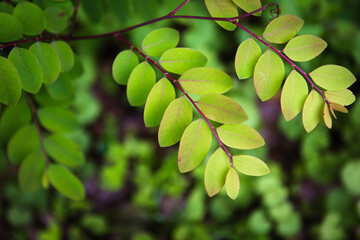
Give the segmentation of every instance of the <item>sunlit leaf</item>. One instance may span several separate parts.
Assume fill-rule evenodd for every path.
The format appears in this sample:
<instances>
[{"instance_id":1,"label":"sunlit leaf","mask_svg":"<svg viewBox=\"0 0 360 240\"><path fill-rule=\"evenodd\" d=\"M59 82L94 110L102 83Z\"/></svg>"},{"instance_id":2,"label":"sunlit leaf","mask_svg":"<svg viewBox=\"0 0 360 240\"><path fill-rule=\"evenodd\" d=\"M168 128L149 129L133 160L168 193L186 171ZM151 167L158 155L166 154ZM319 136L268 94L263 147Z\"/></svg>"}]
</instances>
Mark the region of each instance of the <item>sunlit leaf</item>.
<instances>
[{"instance_id":1,"label":"sunlit leaf","mask_svg":"<svg viewBox=\"0 0 360 240\"><path fill-rule=\"evenodd\" d=\"M325 101L323 112L323 117L325 125L330 129L332 128L332 120L331 115L328 104Z\"/></svg>"},{"instance_id":2,"label":"sunlit leaf","mask_svg":"<svg viewBox=\"0 0 360 240\"><path fill-rule=\"evenodd\" d=\"M74 54L71 48L66 42L62 41L52 41L51 44L55 50L59 58L60 62L60 68L61 72L67 72L71 70L71 69L74 65Z\"/></svg>"},{"instance_id":3,"label":"sunlit leaf","mask_svg":"<svg viewBox=\"0 0 360 240\"><path fill-rule=\"evenodd\" d=\"M212 135L211 131L208 126L206 122L202 119L198 119L190 124L185 130L181 138L178 154L178 165L180 172L185 173L183 172L188 172L192 170L198 166L204 159L208 153L211 145Z\"/></svg>"},{"instance_id":4,"label":"sunlit leaf","mask_svg":"<svg viewBox=\"0 0 360 240\"><path fill-rule=\"evenodd\" d=\"M292 38L299 32L303 25L304 21L296 16L292 15L283 15L281 16L276 18L269 23L265 29L263 36L267 41L274 43L282 44L287 42Z\"/></svg>"},{"instance_id":5,"label":"sunlit leaf","mask_svg":"<svg viewBox=\"0 0 360 240\"><path fill-rule=\"evenodd\" d=\"M19 2L14 9L13 15L21 22L23 29L24 34L33 36L41 34L45 27L46 22L45 21L45 17L43 12L40 7L33 3L29 2Z\"/></svg>"},{"instance_id":6,"label":"sunlit leaf","mask_svg":"<svg viewBox=\"0 0 360 240\"><path fill-rule=\"evenodd\" d=\"M144 115L144 122L147 127L151 127L158 126L160 123L167 107L175 98L175 90L172 84L164 77L157 82L153 87L150 92L148 96L145 104Z\"/></svg>"},{"instance_id":7,"label":"sunlit leaf","mask_svg":"<svg viewBox=\"0 0 360 240\"><path fill-rule=\"evenodd\" d=\"M229 75L222 71L214 68L203 67L199 68L193 68L185 72L178 80L182 87L188 92L200 95L203 95L213 93L221 94L230 90L234 85L233 81Z\"/></svg>"},{"instance_id":8,"label":"sunlit leaf","mask_svg":"<svg viewBox=\"0 0 360 240\"><path fill-rule=\"evenodd\" d=\"M5 58L0 56L0 102L6 104L15 105L19 100L21 95L21 91L22 89L20 77L16 68L12 62Z\"/></svg>"},{"instance_id":9,"label":"sunlit leaf","mask_svg":"<svg viewBox=\"0 0 360 240\"><path fill-rule=\"evenodd\" d=\"M211 16L214 17L229 18L238 16L238 12L236 7L234 3L230 0L205 0L205 3L208 10ZM229 22L220 21L216 21L220 26L227 30L231 31L235 30L236 27L237 26Z\"/></svg>"},{"instance_id":10,"label":"sunlit leaf","mask_svg":"<svg viewBox=\"0 0 360 240\"><path fill-rule=\"evenodd\" d=\"M253 38L249 38L241 43L238 48L236 53L235 60L235 68L237 75L240 79L245 79L251 77L253 74L255 65L259 58L261 54L261 50L259 46L255 41Z\"/></svg>"},{"instance_id":11,"label":"sunlit leaf","mask_svg":"<svg viewBox=\"0 0 360 240\"><path fill-rule=\"evenodd\" d=\"M285 47L283 51L291 60L297 61L299 62L308 61L314 58L324 51L323 50L327 47L327 43L322 39L316 36L312 35L301 35L290 40Z\"/></svg>"},{"instance_id":12,"label":"sunlit leaf","mask_svg":"<svg viewBox=\"0 0 360 240\"><path fill-rule=\"evenodd\" d=\"M203 113L206 117L214 121L225 124L234 124L243 122L248 119L247 115L243 109L236 101L229 97L221 95L215 94L208 94L199 99L196 103L199 108Z\"/></svg>"},{"instance_id":13,"label":"sunlit leaf","mask_svg":"<svg viewBox=\"0 0 360 240\"><path fill-rule=\"evenodd\" d=\"M64 74L60 74L58 78L55 82L50 85L46 85L46 89L49 94L53 99L58 100L64 100L71 99L74 95L74 88L73 83L69 78L68 76Z\"/></svg>"},{"instance_id":14,"label":"sunlit leaf","mask_svg":"<svg viewBox=\"0 0 360 240\"><path fill-rule=\"evenodd\" d=\"M335 103L330 103L332 109L336 111L344 113L348 113L348 112L347 108L339 104Z\"/></svg>"},{"instance_id":15,"label":"sunlit leaf","mask_svg":"<svg viewBox=\"0 0 360 240\"><path fill-rule=\"evenodd\" d=\"M345 89L351 86L356 80L355 76L347 69L341 66L329 64L330 65L324 65L316 69L310 73L309 74L316 84L325 89L332 91L336 91Z\"/></svg>"},{"instance_id":16,"label":"sunlit leaf","mask_svg":"<svg viewBox=\"0 0 360 240\"><path fill-rule=\"evenodd\" d=\"M238 156L233 156L233 162L236 169L240 172L246 175L253 176L261 176L270 173L270 170L266 164L261 160L255 157L248 155L236 155Z\"/></svg>"},{"instance_id":17,"label":"sunlit leaf","mask_svg":"<svg viewBox=\"0 0 360 240\"><path fill-rule=\"evenodd\" d=\"M48 32L56 34L60 33L64 31L67 25L67 16L63 10L61 8L57 7L49 7L44 10L44 13L46 21L46 27L45 27Z\"/></svg>"},{"instance_id":18,"label":"sunlit leaf","mask_svg":"<svg viewBox=\"0 0 360 240\"><path fill-rule=\"evenodd\" d=\"M230 166L229 159L229 158L225 152L222 148L218 148L211 156L208 161L205 170L204 178L204 182L207 194L211 197L215 195L221 190L225 183L226 176Z\"/></svg>"},{"instance_id":19,"label":"sunlit leaf","mask_svg":"<svg viewBox=\"0 0 360 240\"><path fill-rule=\"evenodd\" d=\"M305 101L308 95L308 87L306 82L304 78L294 69L289 75L286 80L282 90L281 99L281 109L285 119L288 121L295 117L302 109Z\"/></svg>"},{"instance_id":20,"label":"sunlit leaf","mask_svg":"<svg viewBox=\"0 0 360 240\"><path fill-rule=\"evenodd\" d=\"M254 84L256 92L259 97L262 101L266 101L274 96L280 88L283 81L285 71L283 62L279 56L270 50L267 50L259 59L255 66L254 75L253 80L254 78Z\"/></svg>"},{"instance_id":21,"label":"sunlit leaf","mask_svg":"<svg viewBox=\"0 0 360 240\"><path fill-rule=\"evenodd\" d=\"M39 148L28 155L26 157L22 163L21 164L20 169L18 175L19 184L22 190L26 191L31 192L39 188L41 184L41 180L44 173L45 167L45 161L44 154Z\"/></svg>"},{"instance_id":22,"label":"sunlit leaf","mask_svg":"<svg viewBox=\"0 0 360 240\"><path fill-rule=\"evenodd\" d=\"M264 141L261 135L254 129L246 125L242 124L234 124L230 125L223 125L217 128L217 131L220 138L223 143L228 146L233 148L242 149L252 149L257 148L263 146L265 142Z\"/></svg>"},{"instance_id":23,"label":"sunlit leaf","mask_svg":"<svg viewBox=\"0 0 360 240\"><path fill-rule=\"evenodd\" d=\"M249 13L254 11L262 7L261 2L260 0L233 0L234 3L246 12ZM261 16L262 11L261 11L254 14L252 15L257 16Z\"/></svg>"},{"instance_id":24,"label":"sunlit leaf","mask_svg":"<svg viewBox=\"0 0 360 240\"><path fill-rule=\"evenodd\" d=\"M79 128L79 124L74 114L71 112L67 110L57 107L43 107L45 108L40 108L38 111L38 117L41 124L43 126L47 129L53 132L57 133L61 133L73 131L78 129Z\"/></svg>"},{"instance_id":25,"label":"sunlit leaf","mask_svg":"<svg viewBox=\"0 0 360 240\"><path fill-rule=\"evenodd\" d=\"M166 109L160 124L158 135L158 139L160 147L164 147L173 145L179 141L186 127L191 123L193 115L192 109L190 104L183 96L172 101Z\"/></svg>"},{"instance_id":26,"label":"sunlit leaf","mask_svg":"<svg viewBox=\"0 0 360 240\"><path fill-rule=\"evenodd\" d=\"M166 50L176 47L179 42L179 33L177 30L170 28L161 28L154 30L147 35L144 39L142 43L142 50L144 50L148 55L156 57L160 57Z\"/></svg>"},{"instance_id":27,"label":"sunlit leaf","mask_svg":"<svg viewBox=\"0 0 360 240\"><path fill-rule=\"evenodd\" d=\"M349 90L347 89L342 89L344 90L336 91L325 91L324 93L327 99L331 102L339 104L345 106L347 106L353 103L356 99L355 95Z\"/></svg>"},{"instance_id":28,"label":"sunlit leaf","mask_svg":"<svg viewBox=\"0 0 360 240\"><path fill-rule=\"evenodd\" d=\"M130 105L135 106L140 106L145 104L147 97L156 81L154 69L145 61L135 67L131 73L128 81L127 92L127 97Z\"/></svg>"},{"instance_id":29,"label":"sunlit leaf","mask_svg":"<svg viewBox=\"0 0 360 240\"><path fill-rule=\"evenodd\" d=\"M227 195L232 199L236 199L239 193L240 189L240 182L238 174L234 167L231 166L227 174L225 184Z\"/></svg>"},{"instance_id":30,"label":"sunlit leaf","mask_svg":"<svg viewBox=\"0 0 360 240\"><path fill-rule=\"evenodd\" d=\"M1 28L0 35L0 42L10 42L18 39L22 37L23 33L22 26L19 20L15 17L14 16L7 13L0 12L0 30Z\"/></svg>"},{"instance_id":31,"label":"sunlit leaf","mask_svg":"<svg viewBox=\"0 0 360 240\"><path fill-rule=\"evenodd\" d=\"M137 66L139 62L138 58L134 52L130 50L124 50L117 55L113 63L112 68L112 74L115 81L119 84L126 85L128 81L128 79L133 69Z\"/></svg>"},{"instance_id":32,"label":"sunlit leaf","mask_svg":"<svg viewBox=\"0 0 360 240\"><path fill-rule=\"evenodd\" d=\"M188 48L173 48L164 52L161 57L159 61L159 62L164 69L170 72L178 74L182 74L186 71L193 68L198 67L203 67L207 63L207 59L204 54L196 50Z\"/></svg>"},{"instance_id":33,"label":"sunlit leaf","mask_svg":"<svg viewBox=\"0 0 360 240\"><path fill-rule=\"evenodd\" d=\"M303 124L306 131L309 132L313 130L319 122L322 117L323 113L324 102L322 97L321 96L317 91L313 90L312 90L305 101L302 114Z\"/></svg>"}]
</instances>

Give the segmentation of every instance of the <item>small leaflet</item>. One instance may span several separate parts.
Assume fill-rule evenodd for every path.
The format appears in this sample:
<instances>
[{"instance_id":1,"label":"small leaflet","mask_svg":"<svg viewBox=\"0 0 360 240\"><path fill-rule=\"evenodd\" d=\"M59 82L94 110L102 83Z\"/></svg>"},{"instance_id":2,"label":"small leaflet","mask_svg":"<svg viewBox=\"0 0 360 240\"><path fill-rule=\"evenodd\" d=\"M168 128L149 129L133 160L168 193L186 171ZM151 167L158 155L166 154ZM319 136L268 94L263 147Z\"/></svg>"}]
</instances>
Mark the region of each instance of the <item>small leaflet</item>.
<instances>
[{"instance_id":1,"label":"small leaflet","mask_svg":"<svg viewBox=\"0 0 360 240\"><path fill-rule=\"evenodd\" d=\"M332 128L332 120L328 104L325 102L324 106L323 115L324 122L326 126L330 129Z\"/></svg>"},{"instance_id":2,"label":"small leaflet","mask_svg":"<svg viewBox=\"0 0 360 240\"><path fill-rule=\"evenodd\" d=\"M232 199L235 200L237 197L239 193L240 189L240 182L238 174L234 167L231 166L227 174L225 183L227 195Z\"/></svg>"},{"instance_id":3,"label":"small leaflet","mask_svg":"<svg viewBox=\"0 0 360 240\"><path fill-rule=\"evenodd\" d=\"M125 85L127 84L129 77L132 71L139 63L139 62L138 58L134 52L130 50L124 50L119 53L116 57L113 63L112 68L112 74L114 79L118 84Z\"/></svg>"},{"instance_id":4,"label":"small leaflet","mask_svg":"<svg viewBox=\"0 0 360 240\"><path fill-rule=\"evenodd\" d=\"M238 156L233 156L233 162L236 169L240 172L246 175L253 176L262 176L267 174L271 172L267 165L263 161L258 158L248 155L236 155Z\"/></svg>"},{"instance_id":5,"label":"small leaflet","mask_svg":"<svg viewBox=\"0 0 360 240\"><path fill-rule=\"evenodd\" d=\"M162 28L156 29L147 34L142 43L142 50L143 50L149 55L155 57L159 57L167 50L173 48L175 48L179 42L180 37L178 31L172 28L164 27L166 28Z\"/></svg>"},{"instance_id":6,"label":"small leaflet","mask_svg":"<svg viewBox=\"0 0 360 240\"><path fill-rule=\"evenodd\" d=\"M304 104L303 111L302 115L303 125L306 131L309 132L313 130L319 122L323 115L324 102L322 97L321 96L317 91L313 90L312 90L308 96Z\"/></svg>"},{"instance_id":7,"label":"small leaflet","mask_svg":"<svg viewBox=\"0 0 360 240\"><path fill-rule=\"evenodd\" d=\"M233 0L234 3L246 12L249 13L254 11L262 7L261 2L260 0ZM261 11L258 12L252 15L256 16L261 16L262 12L263 11Z\"/></svg>"},{"instance_id":8,"label":"small leaflet","mask_svg":"<svg viewBox=\"0 0 360 240\"><path fill-rule=\"evenodd\" d=\"M0 56L0 102L5 104L14 105L18 102L21 96L22 87L20 77L16 68L13 63L9 60L5 58Z\"/></svg>"},{"instance_id":9,"label":"small leaflet","mask_svg":"<svg viewBox=\"0 0 360 240\"><path fill-rule=\"evenodd\" d=\"M261 50L259 46L253 38L249 38L241 43L238 48L236 53L235 60L235 68L237 75L240 79L244 79L248 78L252 76L254 72L254 68L256 63L261 55Z\"/></svg>"},{"instance_id":10,"label":"small leaflet","mask_svg":"<svg viewBox=\"0 0 360 240\"><path fill-rule=\"evenodd\" d=\"M205 0L205 3L208 10L211 16L214 17L229 18L238 16L238 12L235 4L230 0ZM216 21L220 26L227 30L232 31L236 29L236 25L232 23L224 21Z\"/></svg>"},{"instance_id":11,"label":"small leaflet","mask_svg":"<svg viewBox=\"0 0 360 240\"><path fill-rule=\"evenodd\" d=\"M278 17L271 21L267 26L264 31L263 36L266 40L272 43L282 44L287 42L291 39L299 32L303 25L304 21L296 16L292 15L285 15Z\"/></svg>"},{"instance_id":12,"label":"small leaflet","mask_svg":"<svg viewBox=\"0 0 360 240\"><path fill-rule=\"evenodd\" d=\"M349 90L347 89L342 89L344 90L336 91L325 91L324 93L326 97L330 102L339 104L340 105L347 106L355 102L356 98L354 94Z\"/></svg>"},{"instance_id":13,"label":"small leaflet","mask_svg":"<svg viewBox=\"0 0 360 240\"><path fill-rule=\"evenodd\" d=\"M323 52L326 47L327 47L327 43L322 39L316 36L312 35L302 35L294 38L289 41L283 50L283 51L290 59L294 61L301 62L308 61L316 57Z\"/></svg>"}]
</instances>

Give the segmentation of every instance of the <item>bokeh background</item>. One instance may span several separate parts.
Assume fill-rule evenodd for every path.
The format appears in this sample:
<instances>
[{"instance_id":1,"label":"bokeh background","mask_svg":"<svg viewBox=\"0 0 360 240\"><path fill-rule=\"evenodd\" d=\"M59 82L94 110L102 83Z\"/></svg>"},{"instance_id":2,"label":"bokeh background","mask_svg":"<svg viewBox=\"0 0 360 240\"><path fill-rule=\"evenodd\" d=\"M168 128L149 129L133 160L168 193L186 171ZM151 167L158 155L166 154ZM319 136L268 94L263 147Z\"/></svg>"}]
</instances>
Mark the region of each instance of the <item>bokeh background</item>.
<instances>
[{"instance_id":1,"label":"bokeh background","mask_svg":"<svg viewBox=\"0 0 360 240\"><path fill-rule=\"evenodd\" d=\"M126 87L115 84L111 75L112 63L117 53L128 48L115 38L70 42L82 67L76 84L75 100L72 106L83 128L71 134L86 153L87 163L75 171L86 186L87 199L80 202L70 201L52 189L27 193L20 190L17 180L18 167L7 162L4 157L5 143L0 146L0 222L0 239L81 240L85 239L182 240L227 239L231 240L304 239L336 240L360 239L360 102L356 101L349 109L349 114L340 114L329 131L322 122L308 135L302 127L301 115L289 122L285 121L280 110L280 94L263 104L257 97L251 79L238 81L234 68L234 58L238 45L249 36L239 29L229 33L211 21L181 19L160 22L127 32L124 36L139 47L146 34L158 27L168 26L178 29L181 34L181 45L202 51L208 58L208 66L223 70L233 77L236 86L227 94L237 100L249 115L248 124L259 130L266 142L265 146L250 153L263 159L271 167L271 174L263 177L240 176L241 186L239 198L230 200L223 191L211 199L206 195L203 179L206 161L190 174L180 174L177 167L177 147L159 148L157 141L157 129L145 128L142 115L144 109L130 107L126 98ZM280 7L282 14L295 14L306 22L299 34L314 34L329 42L326 51L315 59L299 65L308 72L321 65L331 63L345 66L360 80L360 1L350 0L274 0ZM88 0L81 3L75 35L86 35L110 32L167 14L183 1L178 0ZM260 18L250 17L240 22L260 36L271 17L268 11ZM208 16L203 0L191 0L178 14ZM359 97L359 83L355 83L350 89ZM45 0L33 0L41 5ZM70 0L64 7L73 5ZM213 140L213 149L217 147Z\"/></svg>"}]
</instances>

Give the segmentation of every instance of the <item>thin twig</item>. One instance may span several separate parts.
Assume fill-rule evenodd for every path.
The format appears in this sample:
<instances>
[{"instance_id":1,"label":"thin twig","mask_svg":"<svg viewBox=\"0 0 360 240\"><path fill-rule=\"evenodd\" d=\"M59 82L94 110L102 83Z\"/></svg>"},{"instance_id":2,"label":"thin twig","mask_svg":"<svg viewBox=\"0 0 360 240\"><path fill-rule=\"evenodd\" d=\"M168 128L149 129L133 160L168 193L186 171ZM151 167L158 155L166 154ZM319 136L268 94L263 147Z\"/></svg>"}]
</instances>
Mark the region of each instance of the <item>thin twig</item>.
<instances>
[{"instance_id":1,"label":"thin twig","mask_svg":"<svg viewBox=\"0 0 360 240\"><path fill-rule=\"evenodd\" d=\"M75 27L77 20L77 16L80 3L80 0L77 0L76 6L74 10L74 15L72 24L70 32L69 31L68 37L71 37L75 29Z\"/></svg>"},{"instance_id":2,"label":"thin twig","mask_svg":"<svg viewBox=\"0 0 360 240\"><path fill-rule=\"evenodd\" d=\"M176 9L172 11L169 15L172 16L178 11L187 3L191 0L185 0L184 2L179 5Z\"/></svg>"}]
</instances>

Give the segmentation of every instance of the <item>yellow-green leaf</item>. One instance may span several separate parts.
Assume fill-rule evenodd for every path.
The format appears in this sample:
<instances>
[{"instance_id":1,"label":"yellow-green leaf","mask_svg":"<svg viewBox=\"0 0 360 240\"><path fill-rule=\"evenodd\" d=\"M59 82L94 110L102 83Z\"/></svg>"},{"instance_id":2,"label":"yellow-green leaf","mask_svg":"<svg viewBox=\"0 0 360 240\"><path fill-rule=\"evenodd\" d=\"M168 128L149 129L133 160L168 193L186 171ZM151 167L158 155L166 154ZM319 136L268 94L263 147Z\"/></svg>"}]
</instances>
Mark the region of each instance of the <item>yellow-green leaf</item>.
<instances>
[{"instance_id":1,"label":"yellow-green leaf","mask_svg":"<svg viewBox=\"0 0 360 240\"><path fill-rule=\"evenodd\" d=\"M53 41L51 44L55 50L59 58L60 62L60 66L61 72L67 72L71 70L74 65L75 57L74 59L74 54L71 47L65 42L63 41Z\"/></svg>"},{"instance_id":2,"label":"yellow-green leaf","mask_svg":"<svg viewBox=\"0 0 360 240\"><path fill-rule=\"evenodd\" d=\"M227 194L232 200L236 199L239 193L240 189L240 182L238 174L234 167L231 166L227 174L226 179L225 185Z\"/></svg>"},{"instance_id":3,"label":"yellow-green leaf","mask_svg":"<svg viewBox=\"0 0 360 240\"><path fill-rule=\"evenodd\" d=\"M283 51L290 59L296 61L301 62L308 61L314 58L324 51L323 50L327 47L327 43L322 39L316 36L312 35L302 35L294 38L289 41L285 47Z\"/></svg>"},{"instance_id":4,"label":"yellow-green leaf","mask_svg":"<svg viewBox=\"0 0 360 240\"><path fill-rule=\"evenodd\" d=\"M230 0L205 0L205 3L208 10L211 16L214 17L229 18L238 16L238 12L236 7L234 3ZM229 22L221 21L216 21L220 26L227 30L231 31L235 30L236 27L237 26Z\"/></svg>"},{"instance_id":5,"label":"yellow-green leaf","mask_svg":"<svg viewBox=\"0 0 360 240\"><path fill-rule=\"evenodd\" d=\"M331 115L328 104L325 101L323 112L323 117L325 125L330 129L332 128L332 120Z\"/></svg>"},{"instance_id":6,"label":"yellow-green leaf","mask_svg":"<svg viewBox=\"0 0 360 240\"><path fill-rule=\"evenodd\" d=\"M319 122L322 117L323 113L324 102L322 97L321 96L317 91L313 90L312 90L306 99L305 103L304 104L302 116L303 122L304 127L307 132L309 132L313 130Z\"/></svg>"},{"instance_id":7,"label":"yellow-green leaf","mask_svg":"<svg viewBox=\"0 0 360 240\"><path fill-rule=\"evenodd\" d=\"M233 148L242 149L254 149L263 146L265 142L261 135L254 129L246 125L242 124L234 124L230 125L223 125L217 128L217 131L220 138L223 143L228 146Z\"/></svg>"},{"instance_id":8,"label":"yellow-green leaf","mask_svg":"<svg viewBox=\"0 0 360 240\"><path fill-rule=\"evenodd\" d=\"M166 50L176 47L179 41L179 32L176 30L172 28L164 27L166 28L162 28L156 29L149 33L144 39L142 43L142 50L144 50L148 55L156 57L160 57Z\"/></svg>"},{"instance_id":9,"label":"yellow-green leaf","mask_svg":"<svg viewBox=\"0 0 360 240\"><path fill-rule=\"evenodd\" d=\"M263 161L258 158L248 155L235 155L237 156L233 156L233 162L236 169L240 172L246 175L253 176L261 176L270 173L270 170L267 165Z\"/></svg>"},{"instance_id":10,"label":"yellow-green leaf","mask_svg":"<svg viewBox=\"0 0 360 240\"><path fill-rule=\"evenodd\" d=\"M45 19L44 13L43 12L39 6L33 3L29 2L19 2L14 9L13 15L21 22L23 28L24 34L33 36L41 34L41 33L44 29L46 24Z\"/></svg>"},{"instance_id":11,"label":"yellow-green leaf","mask_svg":"<svg viewBox=\"0 0 360 240\"><path fill-rule=\"evenodd\" d=\"M134 52L130 50L124 50L117 55L113 63L112 68L112 74L115 81L119 84L126 85L128 81L128 79L133 69L137 66L139 62L138 58Z\"/></svg>"},{"instance_id":12,"label":"yellow-green leaf","mask_svg":"<svg viewBox=\"0 0 360 240\"><path fill-rule=\"evenodd\" d=\"M236 53L235 60L235 68L237 75L240 79L245 79L251 77L253 74L255 65L259 58L261 54L261 50L259 46L253 38L249 38L241 43L238 48Z\"/></svg>"},{"instance_id":13,"label":"yellow-green leaf","mask_svg":"<svg viewBox=\"0 0 360 240\"><path fill-rule=\"evenodd\" d=\"M6 13L0 12L0 42L10 42L18 39L22 37L23 36L23 32L21 23L17 18L10 14Z\"/></svg>"},{"instance_id":14,"label":"yellow-green leaf","mask_svg":"<svg viewBox=\"0 0 360 240\"><path fill-rule=\"evenodd\" d=\"M43 107L38 110L38 117L40 122L42 126L51 131L57 133L63 133L77 130L79 127L79 123L77 120L76 116L71 112L67 110L63 109L59 107Z\"/></svg>"},{"instance_id":15,"label":"yellow-green leaf","mask_svg":"<svg viewBox=\"0 0 360 240\"><path fill-rule=\"evenodd\" d=\"M45 161L44 154L39 148L28 155L26 157L22 162L20 168L18 175L18 178L19 184L22 190L26 191L31 192L39 188L41 184L41 180L44 173L45 167Z\"/></svg>"},{"instance_id":16,"label":"yellow-green leaf","mask_svg":"<svg viewBox=\"0 0 360 240\"><path fill-rule=\"evenodd\" d=\"M16 68L13 63L9 60L5 58L0 56L0 102L6 104L15 105L19 100L21 96L21 92L22 88L20 77Z\"/></svg>"},{"instance_id":17,"label":"yellow-green leaf","mask_svg":"<svg viewBox=\"0 0 360 240\"><path fill-rule=\"evenodd\" d=\"M261 2L260 0L233 0L234 3L246 12L249 13L254 11L262 7ZM262 11L256 12L258 13L252 14L255 16L261 16Z\"/></svg>"},{"instance_id":18,"label":"yellow-green leaf","mask_svg":"<svg viewBox=\"0 0 360 240\"><path fill-rule=\"evenodd\" d=\"M299 32L303 25L304 21L296 16L292 15L283 15L281 16L276 18L269 23L265 29L263 36L267 41L274 43L282 44L287 42L292 38Z\"/></svg>"},{"instance_id":19,"label":"yellow-green leaf","mask_svg":"<svg viewBox=\"0 0 360 240\"><path fill-rule=\"evenodd\" d=\"M355 95L349 90L347 89L343 89L345 90L335 91L325 91L324 93L327 99L331 102L339 104L345 106L347 106L353 103L356 99Z\"/></svg>"}]
</instances>

